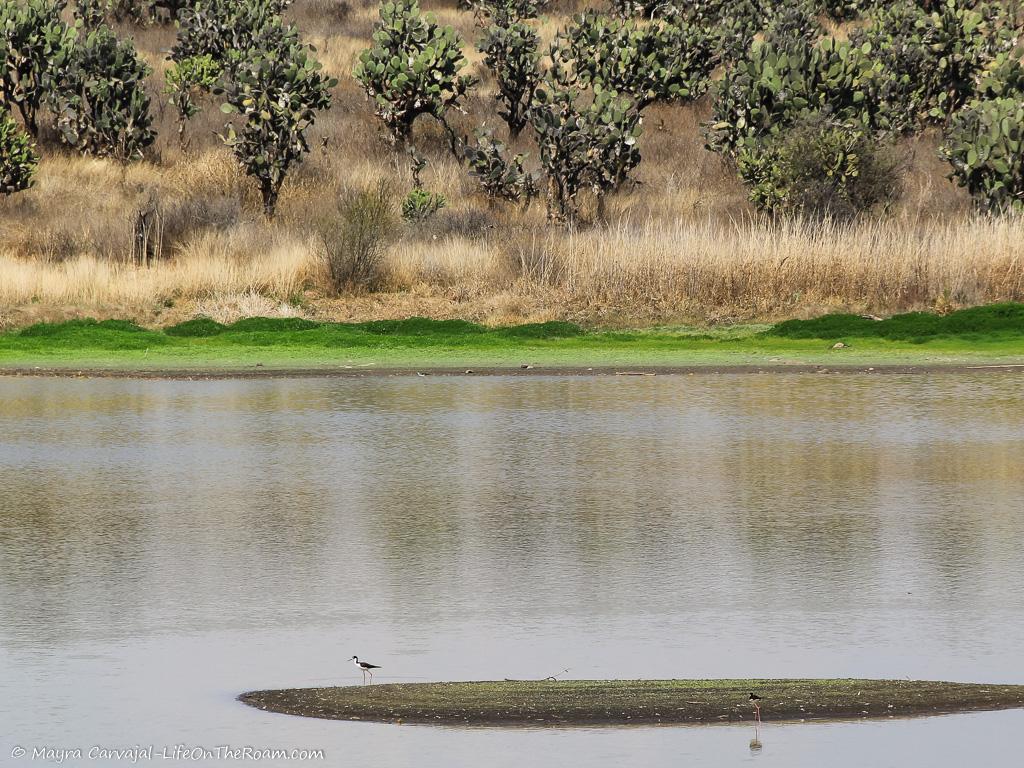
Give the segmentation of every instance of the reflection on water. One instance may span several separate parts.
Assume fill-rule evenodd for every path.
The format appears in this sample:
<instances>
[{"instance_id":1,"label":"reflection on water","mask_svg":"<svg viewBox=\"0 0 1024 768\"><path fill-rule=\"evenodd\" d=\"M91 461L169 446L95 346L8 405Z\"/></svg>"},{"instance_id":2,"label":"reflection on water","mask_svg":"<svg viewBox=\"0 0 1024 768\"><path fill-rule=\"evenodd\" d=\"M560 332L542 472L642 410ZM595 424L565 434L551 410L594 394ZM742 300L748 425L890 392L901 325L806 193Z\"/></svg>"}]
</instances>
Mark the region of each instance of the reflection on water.
<instances>
[{"instance_id":1,"label":"reflection on water","mask_svg":"<svg viewBox=\"0 0 1024 768\"><path fill-rule=\"evenodd\" d=\"M184 382L0 380L0 764L15 744L248 744L320 748L355 765L474 765L483 748L497 765L623 764L908 765L953 766L1007 748L1024 715L1010 712L896 723L766 726L752 739L747 727L496 732L327 723L266 715L233 703L234 693L256 687L359 682L352 653L383 665L379 681L543 677L569 667L569 677L871 676L1024 682L1024 557L1024 404L1017 376L828 377L804 375L572 379L419 379Z\"/></svg>"}]
</instances>

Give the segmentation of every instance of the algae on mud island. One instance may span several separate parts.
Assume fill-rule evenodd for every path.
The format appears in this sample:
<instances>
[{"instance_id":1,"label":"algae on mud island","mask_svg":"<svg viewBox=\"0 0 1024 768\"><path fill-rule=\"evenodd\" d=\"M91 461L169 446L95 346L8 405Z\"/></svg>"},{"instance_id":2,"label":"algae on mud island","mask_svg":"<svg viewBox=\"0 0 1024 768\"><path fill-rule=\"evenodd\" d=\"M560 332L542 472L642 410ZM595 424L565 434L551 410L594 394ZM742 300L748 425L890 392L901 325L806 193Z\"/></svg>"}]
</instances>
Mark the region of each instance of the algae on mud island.
<instances>
[{"instance_id":1,"label":"algae on mud island","mask_svg":"<svg viewBox=\"0 0 1024 768\"><path fill-rule=\"evenodd\" d=\"M447 724L512 725L594 725L678 723L706 723L751 720L755 713L748 698L751 693L759 694L761 720L788 720L878 718L1014 708L1024 708L1024 685L999 685L922 681L842 679L727 679L723 680L647 680L507 681L393 684L257 691L242 694L239 699L248 705L271 712L328 719Z\"/></svg>"}]
</instances>

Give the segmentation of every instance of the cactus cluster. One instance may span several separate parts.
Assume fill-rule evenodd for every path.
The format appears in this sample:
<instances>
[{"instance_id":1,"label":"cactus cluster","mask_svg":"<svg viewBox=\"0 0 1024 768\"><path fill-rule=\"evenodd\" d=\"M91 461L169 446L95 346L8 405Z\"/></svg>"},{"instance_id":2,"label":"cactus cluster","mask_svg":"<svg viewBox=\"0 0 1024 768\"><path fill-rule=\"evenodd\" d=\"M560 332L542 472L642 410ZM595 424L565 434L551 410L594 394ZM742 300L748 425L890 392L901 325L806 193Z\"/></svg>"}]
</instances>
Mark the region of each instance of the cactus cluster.
<instances>
[{"instance_id":1,"label":"cactus cluster","mask_svg":"<svg viewBox=\"0 0 1024 768\"><path fill-rule=\"evenodd\" d=\"M266 42L255 45L245 58L235 64L231 77L223 86L224 103L221 111L238 116L240 124L228 123L224 138L247 174L255 179L259 186L265 214L270 218L274 215L280 189L290 167L310 150L304 133L314 122L317 112L331 106L330 90L338 83L325 75L310 49L299 40L297 32L292 27L280 27L266 36Z\"/></svg>"},{"instance_id":2,"label":"cactus cluster","mask_svg":"<svg viewBox=\"0 0 1024 768\"><path fill-rule=\"evenodd\" d=\"M44 107L57 84L66 77L71 60L76 30L65 23L61 17L66 0L0 0L0 94L3 106L10 110L17 108L28 132L34 137L38 135L40 109Z\"/></svg>"},{"instance_id":3,"label":"cactus cluster","mask_svg":"<svg viewBox=\"0 0 1024 768\"><path fill-rule=\"evenodd\" d=\"M144 86L151 69L139 58L131 41L119 39L106 25L89 32L75 43L68 71L57 85L53 100L53 106L62 140L85 154L114 157L123 160L137 158L156 138L151 126L150 99Z\"/></svg>"},{"instance_id":4,"label":"cactus cluster","mask_svg":"<svg viewBox=\"0 0 1024 768\"><path fill-rule=\"evenodd\" d=\"M182 9L179 15L177 37L169 58L178 64L187 60L207 56L224 70L230 72L237 63L245 59L256 46L268 44L268 36L284 26L280 16L289 3L284 0L197 0L192 4Z\"/></svg>"},{"instance_id":5,"label":"cactus cluster","mask_svg":"<svg viewBox=\"0 0 1024 768\"><path fill-rule=\"evenodd\" d=\"M853 19L870 10L877 4L878 0L818 0L821 8L830 18L839 21L845 21Z\"/></svg>"},{"instance_id":6,"label":"cactus cluster","mask_svg":"<svg viewBox=\"0 0 1024 768\"><path fill-rule=\"evenodd\" d=\"M971 100L978 76L994 58L1013 49L1017 41L1016 21L1009 12L1006 3L971 0L944 0L919 26L923 43L928 48L934 65L925 86L934 96L934 104L930 112L932 117L942 119Z\"/></svg>"},{"instance_id":7,"label":"cactus cluster","mask_svg":"<svg viewBox=\"0 0 1024 768\"><path fill-rule=\"evenodd\" d=\"M954 117L940 151L952 166L952 177L972 194L980 206L992 212L1009 210L1024 211L1024 100L1019 92L1010 97L985 100L973 103Z\"/></svg>"},{"instance_id":8,"label":"cactus cluster","mask_svg":"<svg viewBox=\"0 0 1024 768\"><path fill-rule=\"evenodd\" d=\"M498 88L499 114L507 123L511 137L516 138L528 122L528 109L534 93L540 82L539 55L540 38L536 31L525 21L509 15L501 15L485 28L477 46L479 51L484 54L484 63L493 74Z\"/></svg>"},{"instance_id":9,"label":"cactus cluster","mask_svg":"<svg viewBox=\"0 0 1024 768\"><path fill-rule=\"evenodd\" d=\"M472 176L477 179L486 197L491 201L500 200L511 202L530 201L537 193L534 179L524 168L525 154L518 154L511 158L506 157L506 147L488 131L478 130L475 136L475 142L467 146L464 152L464 158Z\"/></svg>"},{"instance_id":10,"label":"cactus cluster","mask_svg":"<svg viewBox=\"0 0 1024 768\"><path fill-rule=\"evenodd\" d=\"M803 41L784 47L765 42L755 42L747 56L728 69L717 88L712 117L706 132L708 148L734 158L745 144L765 136L777 134L808 114L821 111L838 120L874 126L880 118L867 98L874 69L870 47L858 47L844 41L826 38L812 46Z\"/></svg>"},{"instance_id":11,"label":"cactus cluster","mask_svg":"<svg viewBox=\"0 0 1024 768\"><path fill-rule=\"evenodd\" d=\"M870 46L877 65L870 86L870 98L877 111L885 116L891 129L898 132L915 132L930 122L944 122L958 109L977 95L982 79L987 79L986 87L999 90L998 78L1013 76L1013 65L1020 62L1008 54L1016 42L1016 31L1011 15L1001 6L964 0L943 0L931 14L912 0L902 0L893 4L881 5L869 15L867 25L852 32L851 39L856 46Z\"/></svg>"},{"instance_id":12,"label":"cactus cluster","mask_svg":"<svg viewBox=\"0 0 1024 768\"><path fill-rule=\"evenodd\" d=\"M111 10L110 0L76 0L74 7L74 17L79 20L84 28L89 29L94 29L105 23L108 15Z\"/></svg>"},{"instance_id":13,"label":"cactus cluster","mask_svg":"<svg viewBox=\"0 0 1024 768\"><path fill-rule=\"evenodd\" d=\"M577 197L581 190L589 188L597 196L600 217L605 195L621 186L641 160L637 140L642 131L640 112L631 98L598 88L589 101L577 90L549 85L538 90L531 116L531 121L536 134L541 163L548 181L547 203L549 218L572 223L578 214Z\"/></svg>"},{"instance_id":14,"label":"cactus cluster","mask_svg":"<svg viewBox=\"0 0 1024 768\"><path fill-rule=\"evenodd\" d=\"M779 47L784 47L793 42L802 41L813 44L824 34L824 29L818 20L815 6L808 0L790 5L785 5L776 10L770 17L764 33L764 40Z\"/></svg>"},{"instance_id":15,"label":"cactus cluster","mask_svg":"<svg viewBox=\"0 0 1024 768\"><path fill-rule=\"evenodd\" d=\"M714 37L703 27L683 21L641 21L617 18L588 11L575 17L572 23L559 37L552 54L559 57L565 71L572 70L582 87L598 87L630 96L639 110L656 101L687 101L696 99L707 90L716 61Z\"/></svg>"},{"instance_id":16,"label":"cactus cluster","mask_svg":"<svg viewBox=\"0 0 1024 768\"><path fill-rule=\"evenodd\" d=\"M0 108L0 195L8 195L28 188L32 183L38 163L38 157L35 152L30 139L7 112Z\"/></svg>"},{"instance_id":17,"label":"cactus cluster","mask_svg":"<svg viewBox=\"0 0 1024 768\"><path fill-rule=\"evenodd\" d=\"M462 98L475 81L473 77L461 73L466 65L461 39L452 27L440 27L432 15L421 13L418 0L387 0L381 4L379 14L380 20L373 35L373 46L362 51L354 70L354 76L362 85L394 142L404 142L410 134L414 121L425 113L443 121L447 109L460 108Z\"/></svg>"}]
</instances>

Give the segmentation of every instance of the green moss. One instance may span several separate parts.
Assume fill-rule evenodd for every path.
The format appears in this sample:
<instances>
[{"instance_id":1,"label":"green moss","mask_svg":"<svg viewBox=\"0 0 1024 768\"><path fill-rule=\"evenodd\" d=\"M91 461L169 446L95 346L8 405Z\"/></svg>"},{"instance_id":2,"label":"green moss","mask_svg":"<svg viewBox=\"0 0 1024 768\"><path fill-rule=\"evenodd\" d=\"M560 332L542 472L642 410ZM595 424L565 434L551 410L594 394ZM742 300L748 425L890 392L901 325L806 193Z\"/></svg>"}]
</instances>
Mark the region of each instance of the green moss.
<instances>
[{"instance_id":1,"label":"green moss","mask_svg":"<svg viewBox=\"0 0 1024 768\"><path fill-rule=\"evenodd\" d=\"M457 336L483 334L487 332L487 328L477 324L462 320L437 320L421 317L412 317L401 320L385 320L348 324L333 324L333 328L355 330L378 335L411 336Z\"/></svg>"},{"instance_id":2,"label":"green moss","mask_svg":"<svg viewBox=\"0 0 1024 768\"><path fill-rule=\"evenodd\" d=\"M550 321L542 323L535 323L498 329L495 333L509 338L526 339L549 339L578 337L586 333L583 328L573 323L558 321Z\"/></svg>"},{"instance_id":3,"label":"green moss","mask_svg":"<svg viewBox=\"0 0 1024 768\"><path fill-rule=\"evenodd\" d=\"M247 704L273 712L331 719L503 725L711 722L753 719L754 709L748 698L751 691L761 696L760 709L762 720L792 720L913 715L1024 707L1024 686L988 685L923 681L881 680L736 680L704 680L518 681L364 685L348 687L254 691L238 697Z\"/></svg>"},{"instance_id":4,"label":"green moss","mask_svg":"<svg viewBox=\"0 0 1024 768\"><path fill-rule=\"evenodd\" d=\"M274 333L304 331L319 328L322 324L299 317L289 318L275 318L254 317L241 319L230 325L227 330L235 332L269 332Z\"/></svg>"},{"instance_id":5,"label":"green moss","mask_svg":"<svg viewBox=\"0 0 1024 768\"><path fill-rule=\"evenodd\" d=\"M164 329L165 335L176 337L205 338L219 335L227 331L228 327L207 317L198 317Z\"/></svg>"},{"instance_id":6,"label":"green moss","mask_svg":"<svg viewBox=\"0 0 1024 768\"><path fill-rule=\"evenodd\" d=\"M129 321L113 319L98 321L92 318L87 318L56 323L38 323L20 330L19 335L27 338L38 337L47 337L52 338L79 335L83 331L101 330L128 333L147 333L147 330Z\"/></svg>"},{"instance_id":7,"label":"green moss","mask_svg":"<svg viewBox=\"0 0 1024 768\"><path fill-rule=\"evenodd\" d=\"M208 318L197 318L161 331L145 330L130 322L83 320L30 326L19 332L0 333L0 369L103 369L244 371L260 367L263 374L269 369L430 368L459 370L530 365L537 369L604 367L622 369L647 366L728 368L738 366L817 365L834 369L856 366L951 365L1024 362L1024 304L1002 304L962 311L945 316L911 313L880 322L848 315L833 315L809 321L792 321L774 326L683 327L642 330L588 331L568 322L552 322L494 329L462 320L437 321L419 317L363 323L319 323L298 318L248 318L227 327ZM831 350L836 340L847 341L846 348Z\"/></svg>"},{"instance_id":8,"label":"green moss","mask_svg":"<svg viewBox=\"0 0 1024 768\"><path fill-rule=\"evenodd\" d=\"M796 339L883 338L893 340L904 340L920 343L927 339L942 336L983 336L987 335L1024 334L1024 303L1003 303L965 309L945 315L920 312L905 313L880 321L849 314L832 314L809 320L791 320L780 323L766 331L766 335Z\"/></svg>"}]
</instances>

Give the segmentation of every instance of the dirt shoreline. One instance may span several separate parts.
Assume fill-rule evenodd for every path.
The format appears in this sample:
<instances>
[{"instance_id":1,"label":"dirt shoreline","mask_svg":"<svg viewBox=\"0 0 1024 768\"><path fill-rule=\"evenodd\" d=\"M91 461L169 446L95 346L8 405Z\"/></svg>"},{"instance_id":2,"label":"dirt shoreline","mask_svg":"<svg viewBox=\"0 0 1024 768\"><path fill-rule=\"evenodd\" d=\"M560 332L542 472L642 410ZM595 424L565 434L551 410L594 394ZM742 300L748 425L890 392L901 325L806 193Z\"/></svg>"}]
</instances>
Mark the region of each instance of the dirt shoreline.
<instances>
[{"instance_id":1,"label":"dirt shoreline","mask_svg":"<svg viewBox=\"0 0 1024 768\"><path fill-rule=\"evenodd\" d=\"M784 721L887 718L1024 708L1024 686L892 680L696 680L510 681L423 683L254 691L241 694L238 701L268 712L324 719L447 725L532 726L618 725L733 722L753 720L755 712L748 693L758 692L761 720Z\"/></svg>"},{"instance_id":2,"label":"dirt shoreline","mask_svg":"<svg viewBox=\"0 0 1024 768\"><path fill-rule=\"evenodd\" d=\"M152 368L0 367L0 377L86 378L201 380L287 378L369 378L427 376L450 377L554 376L561 377L720 375L741 374L869 374L892 375L927 374L1024 373L1024 364L967 363L945 364L883 364L873 365L853 364L827 365L825 364L724 364L670 366L547 366L513 367L491 366L472 368L455 367L393 368L304 367L282 368L255 366L243 368Z\"/></svg>"}]
</instances>

